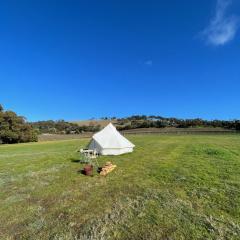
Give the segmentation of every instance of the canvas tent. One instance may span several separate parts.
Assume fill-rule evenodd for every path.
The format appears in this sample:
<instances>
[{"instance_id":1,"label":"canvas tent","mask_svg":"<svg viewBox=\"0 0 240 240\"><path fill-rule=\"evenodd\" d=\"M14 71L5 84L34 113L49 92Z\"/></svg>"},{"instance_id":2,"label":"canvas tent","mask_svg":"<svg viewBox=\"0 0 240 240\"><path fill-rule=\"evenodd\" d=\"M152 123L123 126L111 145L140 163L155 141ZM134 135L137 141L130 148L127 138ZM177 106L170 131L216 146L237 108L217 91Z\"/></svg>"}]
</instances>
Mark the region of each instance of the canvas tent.
<instances>
[{"instance_id":1,"label":"canvas tent","mask_svg":"<svg viewBox=\"0 0 240 240\"><path fill-rule=\"evenodd\" d=\"M119 155L125 153L132 152L135 145L133 144L118 132L114 126L110 122L106 127L94 135L93 136L91 141L87 149L96 150L99 154L104 155Z\"/></svg>"}]
</instances>

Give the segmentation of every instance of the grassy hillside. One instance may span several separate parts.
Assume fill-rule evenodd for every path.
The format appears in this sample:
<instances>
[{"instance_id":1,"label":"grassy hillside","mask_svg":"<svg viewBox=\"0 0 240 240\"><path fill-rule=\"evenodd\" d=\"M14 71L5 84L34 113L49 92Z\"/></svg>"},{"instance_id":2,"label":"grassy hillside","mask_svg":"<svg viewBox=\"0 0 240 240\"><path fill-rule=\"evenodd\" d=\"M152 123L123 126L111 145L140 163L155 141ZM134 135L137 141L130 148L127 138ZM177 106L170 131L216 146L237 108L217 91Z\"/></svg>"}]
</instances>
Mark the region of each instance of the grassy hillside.
<instances>
[{"instance_id":1,"label":"grassy hillside","mask_svg":"<svg viewBox=\"0 0 240 240\"><path fill-rule=\"evenodd\" d=\"M93 177L87 177L78 172L83 166L77 162L78 156L75 150L85 145L89 140L76 140L0 146L0 239L167 239L240 239L240 135L220 135L216 136L204 135L171 136L161 135L139 135L129 137L136 145L135 151L130 154L113 157L100 157L100 163L110 160L118 166L116 170L105 177L101 177L97 174Z\"/></svg>"}]
</instances>

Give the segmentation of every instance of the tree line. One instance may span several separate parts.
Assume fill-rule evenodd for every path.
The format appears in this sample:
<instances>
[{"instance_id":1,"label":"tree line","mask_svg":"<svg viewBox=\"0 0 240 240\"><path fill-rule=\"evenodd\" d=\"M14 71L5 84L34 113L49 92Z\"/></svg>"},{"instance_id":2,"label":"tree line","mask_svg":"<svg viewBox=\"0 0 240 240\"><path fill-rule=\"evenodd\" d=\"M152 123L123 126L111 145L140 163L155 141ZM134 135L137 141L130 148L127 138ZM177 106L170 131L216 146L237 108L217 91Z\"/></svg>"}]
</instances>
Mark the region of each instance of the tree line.
<instances>
[{"instance_id":1,"label":"tree line","mask_svg":"<svg viewBox=\"0 0 240 240\"><path fill-rule=\"evenodd\" d=\"M33 128L39 133L37 134L42 134L46 133L53 134L79 134L85 132L95 132L100 130L100 125L79 126L78 124L69 122L62 120L55 121L51 120L47 120L49 121L42 121L34 122L30 123Z\"/></svg>"},{"instance_id":2,"label":"tree line","mask_svg":"<svg viewBox=\"0 0 240 240\"><path fill-rule=\"evenodd\" d=\"M38 141L38 135L46 133L51 134L79 134L85 132L95 132L100 130L100 125L80 126L74 123L67 122L63 120L55 121L51 120L45 121L32 122L28 123L23 116L18 116L15 112L11 111L5 111L0 103L0 144L24 143L25 142L34 142Z\"/></svg>"},{"instance_id":3,"label":"tree line","mask_svg":"<svg viewBox=\"0 0 240 240\"><path fill-rule=\"evenodd\" d=\"M216 127L227 129L240 131L240 120L228 120L230 121L222 120L204 120L200 118L192 119L167 118L160 116L133 115L129 117L117 119L118 127L119 130L124 130L140 128L161 128L170 127L181 128L202 127L211 127L218 128Z\"/></svg>"}]
</instances>

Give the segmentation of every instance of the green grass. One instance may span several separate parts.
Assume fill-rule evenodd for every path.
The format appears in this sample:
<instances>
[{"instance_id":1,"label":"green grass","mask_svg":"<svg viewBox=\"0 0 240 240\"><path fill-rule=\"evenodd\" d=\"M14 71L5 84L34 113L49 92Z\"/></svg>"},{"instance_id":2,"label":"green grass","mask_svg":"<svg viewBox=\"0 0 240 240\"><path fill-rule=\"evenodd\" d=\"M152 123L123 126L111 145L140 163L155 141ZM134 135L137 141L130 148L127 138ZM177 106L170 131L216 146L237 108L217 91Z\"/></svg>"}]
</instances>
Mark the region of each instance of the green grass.
<instances>
[{"instance_id":1,"label":"green grass","mask_svg":"<svg viewBox=\"0 0 240 240\"><path fill-rule=\"evenodd\" d=\"M149 135L129 137L136 146L135 151L130 154L112 157L100 157L100 163L111 161L119 166L105 178L96 174L92 177L87 177L78 172L84 166L74 161L80 157L75 151L86 144L88 140L76 140L0 146L0 239L128 239L240 239L240 135L202 135L172 136Z\"/></svg>"}]
</instances>

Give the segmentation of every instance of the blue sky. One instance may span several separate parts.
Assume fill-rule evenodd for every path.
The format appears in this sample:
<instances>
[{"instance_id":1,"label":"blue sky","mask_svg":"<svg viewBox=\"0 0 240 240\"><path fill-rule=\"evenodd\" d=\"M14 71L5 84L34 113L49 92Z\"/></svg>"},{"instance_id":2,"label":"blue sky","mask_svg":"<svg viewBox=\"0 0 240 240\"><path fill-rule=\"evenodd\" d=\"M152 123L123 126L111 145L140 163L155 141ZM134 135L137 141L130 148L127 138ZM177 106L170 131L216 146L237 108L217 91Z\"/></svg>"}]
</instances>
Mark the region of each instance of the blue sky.
<instances>
[{"instance_id":1,"label":"blue sky","mask_svg":"<svg viewBox=\"0 0 240 240\"><path fill-rule=\"evenodd\" d=\"M0 102L7 109L11 109L24 116L30 121L52 119L75 120L106 116L126 116L134 114L153 114L185 118L230 119L240 118L240 33L239 28L240 2L236 0L181 0L140 0L102 0L55 0L27 1L9 0L0 2Z\"/></svg>"}]
</instances>

